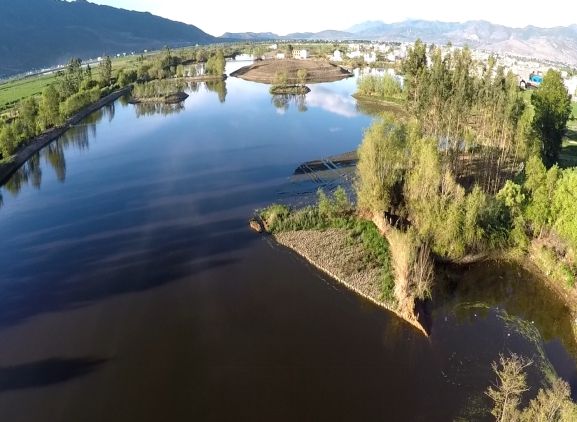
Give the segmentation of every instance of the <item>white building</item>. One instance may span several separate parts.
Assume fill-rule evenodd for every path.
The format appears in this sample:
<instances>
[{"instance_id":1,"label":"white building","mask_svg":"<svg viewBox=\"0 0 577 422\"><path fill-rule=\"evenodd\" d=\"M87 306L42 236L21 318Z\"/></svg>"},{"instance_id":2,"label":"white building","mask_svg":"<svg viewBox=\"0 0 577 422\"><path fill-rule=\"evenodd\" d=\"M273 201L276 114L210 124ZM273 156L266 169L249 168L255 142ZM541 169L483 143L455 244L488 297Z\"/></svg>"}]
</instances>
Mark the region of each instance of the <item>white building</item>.
<instances>
[{"instance_id":1,"label":"white building","mask_svg":"<svg viewBox=\"0 0 577 422\"><path fill-rule=\"evenodd\" d=\"M297 49L293 50L293 58L295 59L306 60L308 57L308 51L305 49Z\"/></svg>"},{"instance_id":2,"label":"white building","mask_svg":"<svg viewBox=\"0 0 577 422\"><path fill-rule=\"evenodd\" d=\"M342 56L342 52L338 50L335 50L333 54L330 58L330 61L337 62L342 62L343 60Z\"/></svg>"},{"instance_id":3,"label":"white building","mask_svg":"<svg viewBox=\"0 0 577 422\"><path fill-rule=\"evenodd\" d=\"M577 77L573 77L564 81L565 85L568 90L568 93L572 95L572 99L573 101L577 101Z\"/></svg>"},{"instance_id":4,"label":"white building","mask_svg":"<svg viewBox=\"0 0 577 422\"><path fill-rule=\"evenodd\" d=\"M285 59L285 54L283 53L277 53L276 55L276 59L281 60Z\"/></svg>"},{"instance_id":5,"label":"white building","mask_svg":"<svg viewBox=\"0 0 577 422\"><path fill-rule=\"evenodd\" d=\"M363 59L364 57L364 62L368 64L373 63L375 63L377 60L376 54L375 52L372 52L364 54Z\"/></svg>"}]
</instances>

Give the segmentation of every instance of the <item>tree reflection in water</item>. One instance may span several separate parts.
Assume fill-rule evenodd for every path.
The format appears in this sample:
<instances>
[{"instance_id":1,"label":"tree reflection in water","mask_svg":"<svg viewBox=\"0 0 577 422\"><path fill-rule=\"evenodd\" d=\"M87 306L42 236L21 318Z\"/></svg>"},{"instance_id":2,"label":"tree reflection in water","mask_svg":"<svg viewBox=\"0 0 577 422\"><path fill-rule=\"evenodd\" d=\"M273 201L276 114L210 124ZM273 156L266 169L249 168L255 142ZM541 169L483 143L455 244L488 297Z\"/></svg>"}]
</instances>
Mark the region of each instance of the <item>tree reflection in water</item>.
<instances>
[{"instance_id":1,"label":"tree reflection in water","mask_svg":"<svg viewBox=\"0 0 577 422\"><path fill-rule=\"evenodd\" d=\"M223 103L226 101L227 91L226 85L226 81L224 80L218 80L214 81L208 81L205 83L208 91L217 93L220 102Z\"/></svg>"},{"instance_id":2,"label":"tree reflection in water","mask_svg":"<svg viewBox=\"0 0 577 422\"><path fill-rule=\"evenodd\" d=\"M182 112L185 108L183 102L174 104L158 103L141 103L135 104L135 109L137 118L145 116L150 116L158 114L165 116L172 114L176 114Z\"/></svg>"},{"instance_id":3,"label":"tree reflection in water","mask_svg":"<svg viewBox=\"0 0 577 422\"><path fill-rule=\"evenodd\" d=\"M96 126L105 116L110 120L114 118L115 109L113 103L90 115L78 125L70 128L59 138L35 154L21 167L17 170L5 184L4 187L7 191L16 196L26 184L30 183L34 188L38 189L41 187L43 175L42 166L42 162L50 165L54 171L58 180L63 183L66 178L66 164L65 151L71 148L75 148L79 150L89 150L89 134L96 135ZM0 193L0 207L3 203L1 194Z\"/></svg>"},{"instance_id":4,"label":"tree reflection in water","mask_svg":"<svg viewBox=\"0 0 577 422\"><path fill-rule=\"evenodd\" d=\"M272 97L272 104L280 111L285 112L289 109L291 104L297 107L298 112L304 112L308 111L306 99L306 94L273 94Z\"/></svg>"},{"instance_id":5,"label":"tree reflection in water","mask_svg":"<svg viewBox=\"0 0 577 422\"><path fill-rule=\"evenodd\" d=\"M42 167L43 162L51 166L55 173L58 181L65 182L66 178L66 162L65 151L70 148L75 148L79 150L89 150L90 133L95 138L97 124L106 117L110 123L115 117L116 105L112 103L98 110L87 117L79 124L70 128L57 140L51 143L35 154L21 167L11 177L4 185L5 190L16 196L26 184L30 183L34 188L39 189L42 183L43 174ZM185 109L184 102L176 104L148 103L134 104L137 117L160 114L164 116L181 112ZM217 93L220 102L224 104L227 94L226 81L219 80L204 83L192 82L180 82L180 87L191 93L198 93L203 83L209 92ZM129 96L124 96L119 99L121 105L128 105ZM3 204L3 197L0 191L0 208Z\"/></svg>"}]
</instances>

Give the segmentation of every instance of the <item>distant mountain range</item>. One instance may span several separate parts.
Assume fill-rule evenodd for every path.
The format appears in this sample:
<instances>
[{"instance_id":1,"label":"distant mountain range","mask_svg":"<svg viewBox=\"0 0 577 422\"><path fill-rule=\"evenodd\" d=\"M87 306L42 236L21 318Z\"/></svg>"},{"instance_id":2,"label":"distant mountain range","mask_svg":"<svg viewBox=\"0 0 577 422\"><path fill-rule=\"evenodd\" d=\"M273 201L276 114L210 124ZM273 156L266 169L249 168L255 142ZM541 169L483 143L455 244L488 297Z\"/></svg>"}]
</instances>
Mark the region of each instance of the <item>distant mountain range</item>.
<instances>
[{"instance_id":1,"label":"distant mountain range","mask_svg":"<svg viewBox=\"0 0 577 422\"><path fill-rule=\"evenodd\" d=\"M67 62L71 57L89 58L126 52L161 48L167 45L173 46L210 43L217 39L194 26L169 20L147 13L129 11L106 6L95 5L84 0L69 2L58 0L0 0L0 77Z\"/></svg>"},{"instance_id":2,"label":"distant mountain range","mask_svg":"<svg viewBox=\"0 0 577 422\"><path fill-rule=\"evenodd\" d=\"M415 20L389 24L379 21L370 21L355 25L345 30L295 33L282 36L272 33L226 33L217 38L204 32L195 26L169 20L148 13L129 11L90 3L85 0L68 1L60 0L0 0L0 77L65 63L72 57L89 58L126 52L159 49L167 45L172 47L238 40L360 40L413 41L418 38L439 44L450 42L456 45L468 44L473 47L557 61L577 65L577 25L544 29L531 26L520 28L512 28L483 21L472 21L461 23Z\"/></svg>"},{"instance_id":3,"label":"distant mountain range","mask_svg":"<svg viewBox=\"0 0 577 422\"><path fill-rule=\"evenodd\" d=\"M494 51L550 60L577 65L577 24L566 27L540 28L531 25L524 28L513 28L484 21L470 21L463 23L416 20L410 20L402 22L388 24L381 21L370 21L355 25L343 31L332 30L315 33L297 33L281 36L271 33L262 33L224 34L222 37L249 40L367 40L390 41L413 41L418 38L428 42L443 44L450 42L456 45L468 45L474 48L480 48Z\"/></svg>"}]
</instances>

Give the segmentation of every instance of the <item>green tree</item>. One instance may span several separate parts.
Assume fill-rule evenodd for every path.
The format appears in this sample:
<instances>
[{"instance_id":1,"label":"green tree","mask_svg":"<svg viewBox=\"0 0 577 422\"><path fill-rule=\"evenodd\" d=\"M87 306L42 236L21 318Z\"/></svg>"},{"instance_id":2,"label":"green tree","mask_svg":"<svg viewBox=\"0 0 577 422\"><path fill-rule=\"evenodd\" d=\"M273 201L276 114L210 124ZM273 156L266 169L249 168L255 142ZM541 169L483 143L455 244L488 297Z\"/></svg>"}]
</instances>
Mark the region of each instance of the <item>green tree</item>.
<instances>
[{"instance_id":1,"label":"green tree","mask_svg":"<svg viewBox=\"0 0 577 422\"><path fill-rule=\"evenodd\" d=\"M560 171L558 167L554 166L547 171L541 160L538 156L533 156L527 163L525 172L526 180L523 186L528 192L528 202L525 214L532 227L534 234L540 237L546 227L550 227L553 218L551 206L556 187L557 181L560 176Z\"/></svg>"},{"instance_id":2,"label":"green tree","mask_svg":"<svg viewBox=\"0 0 577 422\"><path fill-rule=\"evenodd\" d=\"M509 422L518 420L520 415L519 406L521 400L522 394L528 390L525 369L533 363L527 360L522 357L512 353L509 357L501 355L498 362L493 362L492 367L497 377L497 382L487 390L487 394L492 400L494 404L491 413L498 422Z\"/></svg>"},{"instance_id":3,"label":"green tree","mask_svg":"<svg viewBox=\"0 0 577 422\"><path fill-rule=\"evenodd\" d=\"M403 63L402 68L405 77L407 88L407 98L409 108L418 115L423 111L423 96L425 93L428 85L427 76L427 62L426 45L419 38L415 43L413 47L409 49L407 56Z\"/></svg>"},{"instance_id":4,"label":"green tree","mask_svg":"<svg viewBox=\"0 0 577 422\"><path fill-rule=\"evenodd\" d=\"M536 398L535 397L522 412L520 420L524 422L567 422L577 420L577 407L571 400L569 385L564 381L556 377L551 383L550 387L540 389Z\"/></svg>"},{"instance_id":5,"label":"green tree","mask_svg":"<svg viewBox=\"0 0 577 422\"><path fill-rule=\"evenodd\" d=\"M49 85L43 92L39 105L39 123L41 130L45 130L51 127L56 126L62 123L59 107L60 103L60 97L57 91L53 85Z\"/></svg>"},{"instance_id":6,"label":"green tree","mask_svg":"<svg viewBox=\"0 0 577 422\"><path fill-rule=\"evenodd\" d=\"M552 212L554 220L554 227L560 236L567 241L571 245L573 249L577 251L577 169L572 169L564 170L560 179L557 184L553 197L552 206Z\"/></svg>"},{"instance_id":7,"label":"green tree","mask_svg":"<svg viewBox=\"0 0 577 422\"><path fill-rule=\"evenodd\" d=\"M17 144L16 137L13 128L11 124L8 124L3 126L0 130L0 153L3 159L11 156L14 152L16 148Z\"/></svg>"},{"instance_id":8,"label":"green tree","mask_svg":"<svg viewBox=\"0 0 577 422\"><path fill-rule=\"evenodd\" d=\"M287 71L277 71L275 74L273 82L273 87L286 87L288 84L288 75Z\"/></svg>"},{"instance_id":9,"label":"green tree","mask_svg":"<svg viewBox=\"0 0 577 422\"><path fill-rule=\"evenodd\" d=\"M535 111L533 125L533 129L542 143L542 155L544 163L548 168L552 166L557 162L562 143L562 139L565 133L567 122L571 113L571 98L567 91L560 73L554 70L549 70L544 77L541 85L537 91L532 94L531 101Z\"/></svg>"},{"instance_id":10,"label":"green tree","mask_svg":"<svg viewBox=\"0 0 577 422\"><path fill-rule=\"evenodd\" d=\"M100 73L100 81L102 87L107 87L111 85L112 81L112 62L110 57L106 56L100 63L99 67Z\"/></svg>"},{"instance_id":11,"label":"green tree","mask_svg":"<svg viewBox=\"0 0 577 422\"><path fill-rule=\"evenodd\" d=\"M59 88L60 93L63 98L66 98L78 92L80 88L81 83L84 78L84 73L82 69L82 63L81 59L77 58L70 59L70 61L65 71L58 72Z\"/></svg>"},{"instance_id":12,"label":"green tree","mask_svg":"<svg viewBox=\"0 0 577 422\"><path fill-rule=\"evenodd\" d=\"M205 74L218 76L224 74L225 68L225 64L226 64L223 51L220 48L215 54L211 55L206 64L205 70Z\"/></svg>"},{"instance_id":13,"label":"green tree","mask_svg":"<svg viewBox=\"0 0 577 422\"><path fill-rule=\"evenodd\" d=\"M25 140L34 137L38 132L37 120L38 112L38 103L35 97L28 97L20 102L18 110L18 119L22 125L22 131L18 136L23 140Z\"/></svg>"},{"instance_id":14,"label":"green tree","mask_svg":"<svg viewBox=\"0 0 577 422\"><path fill-rule=\"evenodd\" d=\"M358 152L359 158L357 169L357 192L359 207L368 211L380 213L388 211L393 207L394 191L396 184L400 181L406 167L407 157L407 130L405 125L396 123L392 116L386 116L382 119L374 123L367 131Z\"/></svg>"}]
</instances>

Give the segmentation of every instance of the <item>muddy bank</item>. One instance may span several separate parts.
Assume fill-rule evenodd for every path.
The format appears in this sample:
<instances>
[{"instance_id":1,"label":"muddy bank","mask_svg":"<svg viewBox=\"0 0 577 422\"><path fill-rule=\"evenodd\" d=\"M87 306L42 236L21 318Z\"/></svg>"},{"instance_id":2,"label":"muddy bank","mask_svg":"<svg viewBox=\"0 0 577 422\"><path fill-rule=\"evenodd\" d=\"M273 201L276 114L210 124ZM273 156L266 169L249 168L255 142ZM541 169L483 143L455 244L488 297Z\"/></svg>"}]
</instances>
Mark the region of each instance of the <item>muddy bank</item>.
<instances>
[{"instance_id":1,"label":"muddy bank","mask_svg":"<svg viewBox=\"0 0 577 422\"><path fill-rule=\"evenodd\" d=\"M323 60L299 60L288 59L284 60L271 60L261 61L233 72L231 76L250 81L270 84L274 83L277 73L286 73L287 75L289 84L296 84L300 82L297 73L299 70L303 69L307 71L306 83L312 83L333 82L353 76L352 73L338 66Z\"/></svg>"},{"instance_id":2,"label":"muddy bank","mask_svg":"<svg viewBox=\"0 0 577 422\"><path fill-rule=\"evenodd\" d=\"M388 303L382 300L380 289L381 279L381 268L377 265L364 265L365 258L367 253L362 244L351 242L350 231L345 229L328 229L323 231L317 230L309 230L282 232L274 235L275 241L293 250L313 265L359 295L379 306L395 314L412 325L425 335L428 334L418 321L408 318L397 311L394 303Z\"/></svg>"},{"instance_id":3,"label":"muddy bank","mask_svg":"<svg viewBox=\"0 0 577 422\"><path fill-rule=\"evenodd\" d=\"M0 164L0 185L4 184L16 170L17 170L33 155L49 143L63 135L71 126L77 124L84 118L108 104L113 102L123 95L127 94L131 91L132 87L126 87L102 98L95 103L86 107L67 120L63 125L53 128L38 136L30 140L25 146L15 153L10 162Z\"/></svg>"}]
</instances>

